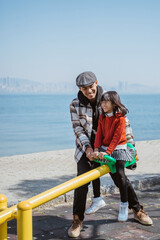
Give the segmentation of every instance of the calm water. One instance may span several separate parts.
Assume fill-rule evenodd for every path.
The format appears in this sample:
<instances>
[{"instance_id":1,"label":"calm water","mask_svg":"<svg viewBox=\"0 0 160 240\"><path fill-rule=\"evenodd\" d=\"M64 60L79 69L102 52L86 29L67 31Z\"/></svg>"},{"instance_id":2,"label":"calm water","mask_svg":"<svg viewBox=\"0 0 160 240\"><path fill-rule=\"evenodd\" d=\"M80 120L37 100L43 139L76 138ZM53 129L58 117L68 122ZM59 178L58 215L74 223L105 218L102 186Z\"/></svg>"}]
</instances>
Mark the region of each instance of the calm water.
<instances>
[{"instance_id":1,"label":"calm water","mask_svg":"<svg viewBox=\"0 0 160 240\"><path fill-rule=\"evenodd\" d=\"M74 148L75 137L74 136L70 119L69 106L70 102L76 96L70 95L0 95L0 156L9 156L19 154L48 151L61 149ZM160 95L122 95L121 97L122 101L130 111L128 117L130 120L134 135L136 140L149 140L160 139Z\"/></svg>"}]
</instances>

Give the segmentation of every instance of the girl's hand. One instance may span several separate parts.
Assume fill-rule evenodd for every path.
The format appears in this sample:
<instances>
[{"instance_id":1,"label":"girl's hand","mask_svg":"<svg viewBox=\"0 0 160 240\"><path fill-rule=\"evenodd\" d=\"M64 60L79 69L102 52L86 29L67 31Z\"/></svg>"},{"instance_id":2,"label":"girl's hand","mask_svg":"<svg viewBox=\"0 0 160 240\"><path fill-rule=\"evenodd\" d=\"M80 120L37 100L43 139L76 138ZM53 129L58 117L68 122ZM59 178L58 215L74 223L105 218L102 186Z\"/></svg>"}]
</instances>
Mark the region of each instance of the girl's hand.
<instances>
[{"instance_id":1,"label":"girl's hand","mask_svg":"<svg viewBox=\"0 0 160 240\"><path fill-rule=\"evenodd\" d=\"M104 155L109 155L105 152L100 152L99 154L99 158L102 159L104 158Z\"/></svg>"},{"instance_id":2,"label":"girl's hand","mask_svg":"<svg viewBox=\"0 0 160 240\"><path fill-rule=\"evenodd\" d=\"M98 151L94 151L91 156L93 157L91 158L98 159L99 157L99 152Z\"/></svg>"}]
</instances>

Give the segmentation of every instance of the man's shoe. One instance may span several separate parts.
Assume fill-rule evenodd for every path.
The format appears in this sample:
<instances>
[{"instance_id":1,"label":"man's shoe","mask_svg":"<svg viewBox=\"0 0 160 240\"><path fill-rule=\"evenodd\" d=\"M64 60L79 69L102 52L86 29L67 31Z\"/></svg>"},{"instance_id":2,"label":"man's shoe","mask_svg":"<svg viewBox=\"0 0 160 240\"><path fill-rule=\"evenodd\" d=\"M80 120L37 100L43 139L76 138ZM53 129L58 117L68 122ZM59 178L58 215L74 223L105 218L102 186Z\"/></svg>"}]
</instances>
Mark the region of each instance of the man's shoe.
<instances>
[{"instance_id":1,"label":"man's shoe","mask_svg":"<svg viewBox=\"0 0 160 240\"><path fill-rule=\"evenodd\" d=\"M92 198L92 203L90 207L91 208L88 208L85 212L85 214L89 215L90 214L94 213L98 210L106 205L105 201L101 198L103 197L99 197L95 198Z\"/></svg>"},{"instance_id":2,"label":"man's shoe","mask_svg":"<svg viewBox=\"0 0 160 240\"><path fill-rule=\"evenodd\" d=\"M141 209L137 212L133 209L132 209L134 213L134 219L144 225L152 225L153 223L152 219L149 217L147 213L143 210L143 206L141 206Z\"/></svg>"},{"instance_id":3,"label":"man's shoe","mask_svg":"<svg viewBox=\"0 0 160 240\"><path fill-rule=\"evenodd\" d=\"M73 215L73 220L72 225L69 229L68 232L68 236L72 238L75 238L79 236L80 234L80 232L82 228L82 221L80 220L78 215Z\"/></svg>"},{"instance_id":4,"label":"man's shoe","mask_svg":"<svg viewBox=\"0 0 160 240\"><path fill-rule=\"evenodd\" d=\"M123 222L127 221L128 217L128 202L120 202L120 205L118 217L118 221Z\"/></svg>"}]
</instances>

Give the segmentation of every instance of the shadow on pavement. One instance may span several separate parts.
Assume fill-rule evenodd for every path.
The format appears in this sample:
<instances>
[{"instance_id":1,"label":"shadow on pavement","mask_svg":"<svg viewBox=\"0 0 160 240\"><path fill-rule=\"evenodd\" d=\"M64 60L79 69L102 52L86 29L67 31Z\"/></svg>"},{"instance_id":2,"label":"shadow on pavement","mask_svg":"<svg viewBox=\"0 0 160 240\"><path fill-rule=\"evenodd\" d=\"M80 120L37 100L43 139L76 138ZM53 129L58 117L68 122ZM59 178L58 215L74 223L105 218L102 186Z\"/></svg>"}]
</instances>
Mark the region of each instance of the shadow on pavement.
<instances>
[{"instance_id":1,"label":"shadow on pavement","mask_svg":"<svg viewBox=\"0 0 160 240\"><path fill-rule=\"evenodd\" d=\"M160 211L160 186L156 186L154 189L154 193L149 189L144 191L138 192L138 196L140 201L144 206L145 211L149 214L153 221L153 226L146 226L134 221L133 214L132 210L129 211L129 218L127 222L123 223L118 222L117 219L119 204L119 194L115 194L111 196L105 197L106 206L94 214L90 215L86 215L83 224L83 229L80 235L77 239L86 239L113 240L152 240L160 240L160 225L159 227L160 217L159 213ZM50 240L54 239L59 240L66 240L70 239L67 234L68 229L72 223L72 205L67 203L58 206L54 206L51 208L37 208L33 210L33 239L44 240ZM16 239L16 224L15 220L8 222L8 235L10 238L12 240ZM89 202L87 202L87 207L89 206Z\"/></svg>"}]
</instances>

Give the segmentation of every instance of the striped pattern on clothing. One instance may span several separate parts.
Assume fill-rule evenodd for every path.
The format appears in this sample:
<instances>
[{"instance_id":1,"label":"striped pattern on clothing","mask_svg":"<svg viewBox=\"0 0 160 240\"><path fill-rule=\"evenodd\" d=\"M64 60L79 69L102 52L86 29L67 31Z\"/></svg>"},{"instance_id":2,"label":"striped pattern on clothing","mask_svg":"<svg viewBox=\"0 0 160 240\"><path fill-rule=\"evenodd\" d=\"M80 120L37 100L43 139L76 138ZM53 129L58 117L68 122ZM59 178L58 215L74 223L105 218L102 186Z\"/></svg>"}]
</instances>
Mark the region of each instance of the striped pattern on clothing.
<instances>
[{"instance_id":1,"label":"striped pattern on clothing","mask_svg":"<svg viewBox=\"0 0 160 240\"><path fill-rule=\"evenodd\" d=\"M122 160L131 162L135 157L136 154L135 149L131 148L126 145L119 145L119 146L123 148L115 149L110 155L110 156L117 160ZM99 150L99 152L106 152L107 148L108 147L102 146L101 146ZM125 146L125 148L124 148L121 146Z\"/></svg>"},{"instance_id":2,"label":"striped pattern on clothing","mask_svg":"<svg viewBox=\"0 0 160 240\"><path fill-rule=\"evenodd\" d=\"M82 104L77 97L71 102L70 107L70 111L72 124L73 128L76 138L76 142L75 159L77 163L81 158L85 151L87 146L91 146L91 141L92 125L92 121L93 111L91 106L89 102L87 105ZM125 117L126 121L126 134L127 142L132 143L130 144L135 145L133 137L132 129L131 129L129 121L127 117ZM101 114L101 108L100 106L98 107L99 115Z\"/></svg>"},{"instance_id":3,"label":"striped pattern on clothing","mask_svg":"<svg viewBox=\"0 0 160 240\"><path fill-rule=\"evenodd\" d=\"M111 157L115 158L117 160L122 160L131 162L134 158L135 156L135 150L130 148L126 148L128 149L121 149L115 150L111 153Z\"/></svg>"},{"instance_id":4,"label":"striped pattern on clothing","mask_svg":"<svg viewBox=\"0 0 160 240\"><path fill-rule=\"evenodd\" d=\"M87 106L81 104L77 98L75 99L74 99L70 105L70 107L71 119L73 128L76 138L76 145L75 158L76 162L78 162L82 156L85 151L87 146L91 146L90 139L91 139L92 125L92 116L93 112L92 108L90 104L87 104Z\"/></svg>"}]
</instances>

